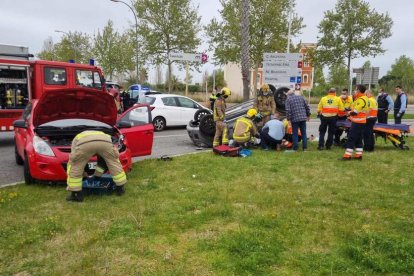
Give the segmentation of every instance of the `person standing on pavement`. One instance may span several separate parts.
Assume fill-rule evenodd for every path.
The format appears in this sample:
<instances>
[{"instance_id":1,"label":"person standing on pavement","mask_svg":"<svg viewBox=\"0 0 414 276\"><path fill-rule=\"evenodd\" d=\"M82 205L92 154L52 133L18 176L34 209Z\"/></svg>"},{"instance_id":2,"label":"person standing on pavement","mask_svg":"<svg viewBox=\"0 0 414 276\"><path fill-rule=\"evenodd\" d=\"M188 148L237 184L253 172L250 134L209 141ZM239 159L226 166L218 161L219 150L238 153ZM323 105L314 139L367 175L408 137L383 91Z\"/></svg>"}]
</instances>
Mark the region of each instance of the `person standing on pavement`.
<instances>
[{"instance_id":1,"label":"person standing on pavement","mask_svg":"<svg viewBox=\"0 0 414 276\"><path fill-rule=\"evenodd\" d=\"M295 94L293 90L290 90L287 94L287 98L285 102L286 116L287 119L290 123L292 127L293 152L298 150L298 129L300 129L302 138L302 149L305 151L307 147L306 121L310 121L310 109L308 105L303 97Z\"/></svg>"},{"instance_id":2,"label":"person standing on pavement","mask_svg":"<svg viewBox=\"0 0 414 276\"><path fill-rule=\"evenodd\" d=\"M340 160L346 161L351 160L355 147L356 153L354 159L358 160L362 160L363 148L363 135L367 117L369 110L369 106L368 99L365 94L366 88L362 85L357 85L356 89L355 98L351 111L349 113L349 118L352 123L349 131L347 143L345 144L346 150L343 156Z\"/></svg>"},{"instance_id":3,"label":"person standing on pavement","mask_svg":"<svg viewBox=\"0 0 414 276\"><path fill-rule=\"evenodd\" d=\"M385 92L384 88L381 88L379 94L377 98L378 108L378 123L382 123L387 124L388 122L388 115L389 111L394 109L394 103L391 97L388 93Z\"/></svg>"},{"instance_id":4,"label":"person standing on pavement","mask_svg":"<svg viewBox=\"0 0 414 276\"><path fill-rule=\"evenodd\" d=\"M284 123L276 119L272 119L266 123L262 129L261 134L260 132L261 144L262 149L267 150L270 148L280 150L281 148L282 141L285 135L285 127Z\"/></svg>"},{"instance_id":5,"label":"person standing on pavement","mask_svg":"<svg viewBox=\"0 0 414 276\"><path fill-rule=\"evenodd\" d=\"M369 109L363 137L364 151L367 151L372 152L374 149L375 142L374 135L374 127L377 120L378 109L378 105L375 99L371 90L369 90L365 92L368 99L368 101Z\"/></svg>"},{"instance_id":6,"label":"person standing on pavement","mask_svg":"<svg viewBox=\"0 0 414 276\"><path fill-rule=\"evenodd\" d=\"M395 90L397 94L397 97L395 101L394 108L394 116L395 124L401 124L402 117L404 116L407 105L408 104L407 97L406 93L403 91L401 86L396 86Z\"/></svg>"},{"instance_id":7,"label":"person standing on pavement","mask_svg":"<svg viewBox=\"0 0 414 276\"><path fill-rule=\"evenodd\" d=\"M256 124L260 130L265 123L266 123L275 115L276 111L276 105L273 94L271 92L270 88L268 84L263 84L256 99L254 103L253 108L256 109L261 116L262 120Z\"/></svg>"},{"instance_id":8,"label":"person standing on pavement","mask_svg":"<svg viewBox=\"0 0 414 276\"><path fill-rule=\"evenodd\" d=\"M222 145L228 145L229 142L228 137L228 131L227 126L225 122L225 112L226 106L225 99L227 99L231 94L231 92L229 88L225 87L216 95L217 97L214 104L213 115L214 120L216 127L215 135L213 141L213 147L216 146L220 145L220 141Z\"/></svg>"},{"instance_id":9,"label":"person standing on pavement","mask_svg":"<svg viewBox=\"0 0 414 276\"><path fill-rule=\"evenodd\" d=\"M326 143L326 149L329 150L331 149L333 142L334 135L336 130L336 124L339 111L344 111L344 107L342 102L340 98L336 96L336 88L330 88L327 96L322 97L318 105L317 111L320 118L321 122L319 129L319 139L318 150L324 150L324 144L325 134L328 129L328 135Z\"/></svg>"},{"instance_id":10,"label":"person standing on pavement","mask_svg":"<svg viewBox=\"0 0 414 276\"><path fill-rule=\"evenodd\" d=\"M337 121L345 121L347 118L347 114L351 109L353 103L353 99L352 98L349 94L349 92L347 88L343 88L341 92L341 96L339 97L342 102L344 109L343 111L339 110L338 113L338 117ZM340 139L343 133L343 129L338 127L337 127L335 132L334 145L336 146L340 146Z\"/></svg>"}]
</instances>

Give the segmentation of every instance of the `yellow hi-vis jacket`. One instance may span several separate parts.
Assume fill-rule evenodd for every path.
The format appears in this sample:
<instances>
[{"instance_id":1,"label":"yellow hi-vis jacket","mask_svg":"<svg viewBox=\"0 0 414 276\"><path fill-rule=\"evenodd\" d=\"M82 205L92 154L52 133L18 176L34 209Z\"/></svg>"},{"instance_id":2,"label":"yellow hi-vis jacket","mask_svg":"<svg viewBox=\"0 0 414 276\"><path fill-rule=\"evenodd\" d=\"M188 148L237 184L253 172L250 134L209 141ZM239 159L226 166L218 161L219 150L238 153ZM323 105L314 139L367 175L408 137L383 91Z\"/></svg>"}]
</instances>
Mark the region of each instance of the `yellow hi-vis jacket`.
<instances>
[{"instance_id":1,"label":"yellow hi-vis jacket","mask_svg":"<svg viewBox=\"0 0 414 276\"><path fill-rule=\"evenodd\" d=\"M369 111L369 102L368 97L364 95L366 94L360 93L356 94L356 98L353 103L352 109L351 111L355 113L355 115L351 115L349 118L351 122L356 123L364 124L366 123L366 119Z\"/></svg>"},{"instance_id":2,"label":"yellow hi-vis jacket","mask_svg":"<svg viewBox=\"0 0 414 276\"><path fill-rule=\"evenodd\" d=\"M321 114L322 116L326 117L330 117L337 116L339 112L340 111L344 111L344 107L342 102L339 97L336 96L335 93L328 93L328 95L321 98L320 103L319 101L317 112Z\"/></svg>"},{"instance_id":3,"label":"yellow hi-vis jacket","mask_svg":"<svg viewBox=\"0 0 414 276\"><path fill-rule=\"evenodd\" d=\"M372 97L368 97L368 103L369 107L368 118L376 118L378 113L378 104L375 98L371 96Z\"/></svg>"},{"instance_id":4,"label":"yellow hi-vis jacket","mask_svg":"<svg viewBox=\"0 0 414 276\"><path fill-rule=\"evenodd\" d=\"M341 97L340 98L344 106L344 110L342 111L338 111L338 116L340 116L342 117L347 115L347 111L351 110L353 102L353 100L351 96L347 96L346 100Z\"/></svg>"},{"instance_id":5,"label":"yellow hi-vis jacket","mask_svg":"<svg viewBox=\"0 0 414 276\"><path fill-rule=\"evenodd\" d=\"M236 142L240 142L242 143L250 141L257 133L257 131L256 127L250 118L243 117L238 119L237 118L234 129L233 138Z\"/></svg>"}]
</instances>

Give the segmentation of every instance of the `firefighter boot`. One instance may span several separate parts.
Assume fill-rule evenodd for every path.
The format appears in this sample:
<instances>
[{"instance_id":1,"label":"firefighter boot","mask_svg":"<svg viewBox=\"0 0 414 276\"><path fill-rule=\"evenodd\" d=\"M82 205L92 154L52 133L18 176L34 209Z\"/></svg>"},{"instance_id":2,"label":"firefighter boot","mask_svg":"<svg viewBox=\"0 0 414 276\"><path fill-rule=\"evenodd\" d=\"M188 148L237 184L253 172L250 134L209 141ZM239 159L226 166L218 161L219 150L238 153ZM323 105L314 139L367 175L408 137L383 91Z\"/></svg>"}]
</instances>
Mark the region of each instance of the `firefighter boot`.
<instances>
[{"instance_id":1,"label":"firefighter boot","mask_svg":"<svg viewBox=\"0 0 414 276\"><path fill-rule=\"evenodd\" d=\"M69 196L67 196L66 200L69 201L79 202L83 202L83 195L82 191L79 191L75 192L73 190Z\"/></svg>"},{"instance_id":2,"label":"firefighter boot","mask_svg":"<svg viewBox=\"0 0 414 276\"><path fill-rule=\"evenodd\" d=\"M122 196L125 192L125 188L124 185L120 185L122 186L116 186L115 191L118 196Z\"/></svg>"}]
</instances>

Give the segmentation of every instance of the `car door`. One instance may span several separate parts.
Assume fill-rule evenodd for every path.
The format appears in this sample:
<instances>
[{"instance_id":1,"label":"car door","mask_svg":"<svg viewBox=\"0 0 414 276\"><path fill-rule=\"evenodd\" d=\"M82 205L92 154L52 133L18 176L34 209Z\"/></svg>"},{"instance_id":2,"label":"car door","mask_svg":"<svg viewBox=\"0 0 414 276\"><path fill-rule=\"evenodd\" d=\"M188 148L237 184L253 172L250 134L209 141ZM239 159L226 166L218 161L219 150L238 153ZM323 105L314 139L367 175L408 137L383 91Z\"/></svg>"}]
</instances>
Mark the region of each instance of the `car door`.
<instances>
[{"instance_id":1,"label":"car door","mask_svg":"<svg viewBox=\"0 0 414 276\"><path fill-rule=\"evenodd\" d=\"M27 136L27 128L30 124L29 120L30 120L32 109L32 104L33 103L29 102L26 107L23 113L22 118L20 121L26 126L24 127L15 127L14 132L14 138L16 149L20 157L24 158L24 152L26 144Z\"/></svg>"},{"instance_id":2,"label":"car door","mask_svg":"<svg viewBox=\"0 0 414 276\"><path fill-rule=\"evenodd\" d=\"M153 139L154 133L154 129L152 123L151 113L148 105L136 105L125 112L120 116L118 120L117 125L121 132L126 138L128 147L130 149L132 157L150 155L152 151Z\"/></svg>"},{"instance_id":3,"label":"car door","mask_svg":"<svg viewBox=\"0 0 414 276\"><path fill-rule=\"evenodd\" d=\"M178 100L177 102L176 97L172 96L169 96L165 97L161 97L162 105L156 106L154 110L154 113L158 114L158 116L163 116L166 120L166 125L169 126L173 126L180 125L180 119L181 107L179 107ZM159 108L161 110L155 110L155 109Z\"/></svg>"},{"instance_id":4,"label":"car door","mask_svg":"<svg viewBox=\"0 0 414 276\"><path fill-rule=\"evenodd\" d=\"M177 100L179 104L181 112L180 113L180 124L183 125L187 125L190 121L194 119L194 115L197 110L199 109L199 105L191 99L183 97L177 97Z\"/></svg>"}]
</instances>

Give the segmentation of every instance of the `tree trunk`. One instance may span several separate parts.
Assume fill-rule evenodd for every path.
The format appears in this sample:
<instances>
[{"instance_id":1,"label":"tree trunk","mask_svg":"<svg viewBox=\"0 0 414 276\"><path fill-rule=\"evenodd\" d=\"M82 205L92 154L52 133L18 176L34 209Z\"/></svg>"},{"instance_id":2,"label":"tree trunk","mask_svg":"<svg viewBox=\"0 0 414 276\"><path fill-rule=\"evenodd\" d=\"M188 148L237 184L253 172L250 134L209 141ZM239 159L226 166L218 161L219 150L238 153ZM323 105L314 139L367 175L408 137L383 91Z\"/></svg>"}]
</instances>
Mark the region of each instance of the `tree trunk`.
<instances>
[{"instance_id":1,"label":"tree trunk","mask_svg":"<svg viewBox=\"0 0 414 276\"><path fill-rule=\"evenodd\" d=\"M170 60L168 60L168 92L171 93L172 89L172 81L171 74L172 68L172 64Z\"/></svg>"},{"instance_id":2,"label":"tree trunk","mask_svg":"<svg viewBox=\"0 0 414 276\"><path fill-rule=\"evenodd\" d=\"M349 52L348 55L347 59L348 81L349 93L353 94L352 93L352 82L350 66L351 66L351 52Z\"/></svg>"},{"instance_id":3,"label":"tree trunk","mask_svg":"<svg viewBox=\"0 0 414 276\"><path fill-rule=\"evenodd\" d=\"M250 0L242 0L242 8L241 31L241 62L242 68L243 94L243 99L248 101L249 97L250 71L250 54L249 56L250 48L250 39L249 26L250 4Z\"/></svg>"}]
</instances>

